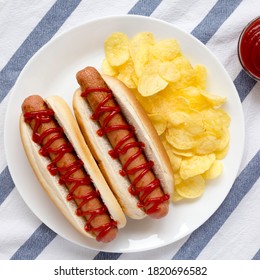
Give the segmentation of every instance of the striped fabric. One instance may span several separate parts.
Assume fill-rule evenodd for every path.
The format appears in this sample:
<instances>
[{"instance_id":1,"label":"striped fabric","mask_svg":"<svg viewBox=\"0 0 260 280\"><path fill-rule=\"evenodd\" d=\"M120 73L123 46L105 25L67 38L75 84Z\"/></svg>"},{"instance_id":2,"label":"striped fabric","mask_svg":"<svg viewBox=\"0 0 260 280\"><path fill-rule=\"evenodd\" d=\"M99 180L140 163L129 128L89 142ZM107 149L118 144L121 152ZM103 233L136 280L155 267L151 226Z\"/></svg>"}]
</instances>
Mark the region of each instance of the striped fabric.
<instances>
[{"instance_id":1,"label":"striped fabric","mask_svg":"<svg viewBox=\"0 0 260 280\"><path fill-rule=\"evenodd\" d=\"M2 0L0 6L0 108L1 115L0 124L0 225L0 259L93 259L97 260L110 259L217 259L229 259L260 260L260 183L259 179L260 171L260 84L247 76L240 66L236 53L237 40L242 28L252 19L260 15L260 1L250 0L181 0L157 0L153 1L143 0L112 0L108 1L84 0L47 0L43 1L31 0L12 1ZM212 216L201 226L190 235L177 242L161 248L145 252L131 253L114 253L98 252L86 249L71 243L56 234L37 219L24 202L17 191L10 175L5 157L3 137L4 133L4 120L9 94L23 68L30 58L45 44L54 37L67 30L85 21L104 16L134 14L160 19L173 24L190 33L206 45L218 58L227 70L237 89L241 100L245 117L246 130L245 151L238 175L230 192L222 204Z\"/></svg>"}]
</instances>

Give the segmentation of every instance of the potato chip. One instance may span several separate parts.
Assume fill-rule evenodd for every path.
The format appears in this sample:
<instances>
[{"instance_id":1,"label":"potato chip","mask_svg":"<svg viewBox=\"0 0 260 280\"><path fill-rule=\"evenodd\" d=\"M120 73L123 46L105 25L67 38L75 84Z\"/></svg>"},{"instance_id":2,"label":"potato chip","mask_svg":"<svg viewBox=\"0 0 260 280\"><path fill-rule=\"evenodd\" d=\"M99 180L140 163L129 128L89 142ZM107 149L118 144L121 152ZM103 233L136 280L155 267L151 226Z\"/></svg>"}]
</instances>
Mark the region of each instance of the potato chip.
<instances>
[{"instance_id":1,"label":"potato chip","mask_svg":"<svg viewBox=\"0 0 260 280\"><path fill-rule=\"evenodd\" d=\"M133 61L127 61L127 62L119 67L118 66L118 71L119 73L116 77L124 83L128 88L133 89L137 87L137 77L135 73L134 66L132 62Z\"/></svg>"},{"instance_id":2,"label":"potato chip","mask_svg":"<svg viewBox=\"0 0 260 280\"><path fill-rule=\"evenodd\" d=\"M180 168L182 159L182 157L175 154L172 149L168 149L168 151L166 148L166 151L169 157L173 171L173 172L177 172Z\"/></svg>"},{"instance_id":3,"label":"potato chip","mask_svg":"<svg viewBox=\"0 0 260 280\"><path fill-rule=\"evenodd\" d=\"M165 136L165 132L164 134L160 135L160 139L164 146L166 150L167 152L167 150L171 150L172 148L172 147L168 142Z\"/></svg>"},{"instance_id":4,"label":"potato chip","mask_svg":"<svg viewBox=\"0 0 260 280\"><path fill-rule=\"evenodd\" d=\"M184 56L178 56L178 57L173 60L173 61L177 68L182 74L186 73L186 74L190 72L194 72L193 68L189 60Z\"/></svg>"},{"instance_id":5,"label":"potato chip","mask_svg":"<svg viewBox=\"0 0 260 280\"><path fill-rule=\"evenodd\" d=\"M201 156L196 156L196 155L190 158L183 158L181 164L179 172L182 179L185 180L187 179L203 173L209 169L215 160L215 154L212 153L212 154Z\"/></svg>"},{"instance_id":6,"label":"potato chip","mask_svg":"<svg viewBox=\"0 0 260 280\"><path fill-rule=\"evenodd\" d=\"M102 63L102 73L110 76L115 76L119 73L118 72L116 68L111 66L106 58L105 58Z\"/></svg>"},{"instance_id":7,"label":"potato chip","mask_svg":"<svg viewBox=\"0 0 260 280\"><path fill-rule=\"evenodd\" d=\"M193 67L195 72L196 81L195 82L196 87L201 88L199 89L205 90L206 88L207 75L207 71L204 65L202 65L198 64Z\"/></svg>"},{"instance_id":8,"label":"potato chip","mask_svg":"<svg viewBox=\"0 0 260 280\"><path fill-rule=\"evenodd\" d=\"M167 141L166 137L166 133L164 133L164 134L160 136L160 138L167 152L168 151L172 151L175 156L186 157L190 157L194 155L193 151L191 150L179 150L175 148Z\"/></svg>"},{"instance_id":9,"label":"potato chip","mask_svg":"<svg viewBox=\"0 0 260 280\"><path fill-rule=\"evenodd\" d=\"M145 97L140 94L137 89L132 90L132 91L148 115L149 114L153 114L157 113L156 106L156 105L151 97Z\"/></svg>"},{"instance_id":10,"label":"potato chip","mask_svg":"<svg viewBox=\"0 0 260 280\"><path fill-rule=\"evenodd\" d=\"M175 126L173 127L177 127L182 124L183 124L190 119L189 114L181 110L179 111L170 111L168 115L167 116L168 124L169 122L168 127Z\"/></svg>"},{"instance_id":11,"label":"potato chip","mask_svg":"<svg viewBox=\"0 0 260 280\"><path fill-rule=\"evenodd\" d=\"M171 61L177 57L181 52L179 44L175 39L164 39L156 42L151 50L152 55L156 58L163 61Z\"/></svg>"},{"instance_id":12,"label":"potato chip","mask_svg":"<svg viewBox=\"0 0 260 280\"><path fill-rule=\"evenodd\" d=\"M205 181L201 175L196 175L198 176L193 177L181 182L181 183L175 186L175 191L181 196L185 198L192 199L198 198L199 197L204 193L205 187Z\"/></svg>"},{"instance_id":13,"label":"potato chip","mask_svg":"<svg viewBox=\"0 0 260 280\"><path fill-rule=\"evenodd\" d=\"M130 54L133 62L134 64L136 74L139 78L143 72L148 62L150 55L150 48L153 46L154 42L154 38L152 33L146 32L140 32L130 40L129 49Z\"/></svg>"},{"instance_id":14,"label":"potato chip","mask_svg":"<svg viewBox=\"0 0 260 280\"><path fill-rule=\"evenodd\" d=\"M129 41L127 35L121 32L115 32L110 35L105 42L105 52L107 60L111 66L119 66L125 63L129 58Z\"/></svg>"},{"instance_id":15,"label":"potato chip","mask_svg":"<svg viewBox=\"0 0 260 280\"><path fill-rule=\"evenodd\" d=\"M175 191L172 196L172 201L174 202L178 202L183 200L184 199L183 196L179 195L177 191Z\"/></svg>"},{"instance_id":16,"label":"potato chip","mask_svg":"<svg viewBox=\"0 0 260 280\"><path fill-rule=\"evenodd\" d=\"M202 90L193 86L188 86L184 88L179 90L179 94L188 100L189 100L190 108L192 108L194 110L198 110L200 111L209 107L209 105L206 101L206 98L201 94Z\"/></svg>"},{"instance_id":17,"label":"potato chip","mask_svg":"<svg viewBox=\"0 0 260 280\"><path fill-rule=\"evenodd\" d=\"M171 84L172 88L176 90L183 89L189 86L192 86L196 81L196 74L193 68L188 59L183 56L180 56L173 60L173 62L180 73L180 77L176 82L172 83Z\"/></svg>"},{"instance_id":18,"label":"potato chip","mask_svg":"<svg viewBox=\"0 0 260 280\"><path fill-rule=\"evenodd\" d=\"M190 103L188 99L182 96L177 96L172 94L164 95L162 94L164 91L167 92L167 89L159 93L161 98L161 102L163 106L161 106L161 113L166 114L167 112L167 115L171 113L171 112L182 111L186 113L190 113L192 111L190 108ZM172 121L174 122L173 118Z\"/></svg>"},{"instance_id":19,"label":"potato chip","mask_svg":"<svg viewBox=\"0 0 260 280\"><path fill-rule=\"evenodd\" d=\"M151 120L158 134L159 135L163 134L165 131L167 127L167 122L166 120L162 115L158 114L148 114L149 119Z\"/></svg>"},{"instance_id":20,"label":"potato chip","mask_svg":"<svg viewBox=\"0 0 260 280\"><path fill-rule=\"evenodd\" d=\"M219 160L215 160L211 166L203 175L204 178L207 179L214 179L218 177L222 172L223 166L221 161Z\"/></svg>"},{"instance_id":21,"label":"potato chip","mask_svg":"<svg viewBox=\"0 0 260 280\"><path fill-rule=\"evenodd\" d=\"M188 150L193 148L195 144L195 142L191 135L187 132L185 130L174 128L173 127L166 130L166 138L170 145L171 145L177 149L182 150Z\"/></svg>"},{"instance_id":22,"label":"potato chip","mask_svg":"<svg viewBox=\"0 0 260 280\"><path fill-rule=\"evenodd\" d=\"M227 155L229 148L229 143L224 149L220 151L216 151L215 153L216 157L217 160L221 160L221 159L225 158L226 154Z\"/></svg>"},{"instance_id":23,"label":"potato chip","mask_svg":"<svg viewBox=\"0 0 260 280\"><path fill-rule=\"evenodd\" d=\"M181 75L176 66L173 62L161 62L159 66L159 73L163 79L164 79L169 82L175 82L179 80Z\"/></svg>"},{"instance_id":24,"label":"potato chip","mask_svg":"<svg viewBox=\"0 0 260 280\"><path fill-rule=\"evenodd\" d=\"M177 171L176 173L175 171L174 176L174 181L175 185L176 185L180 184L183 180Z\"/></svg>"},{"instance_id":25,"label":"potato chip","mask_svg":"<svg viewBox=\"0 0 260 280\"><path fill-rule=\"evenodd\" d=\"M224 150L227 146L228 146L230 137L228 128L224 127L222 131L222 133L220 137L219 136L218 147L216 150L217 152L220 151Z\"/></svg>"},{"instance_id":26,"label":"potato chip","mask_svg":"<svg viewBox=\"0 0 260 280\"><path fill-rule=\"evenodd\" d=\"M205 130L205 129L202 123L195 119L190 118L186 123L185 121L183 128L194 137L202 134Z\"/></svg>"},{"instance_id":27,"label":"potato chip","mask_svg":"<svg viewBox=\"0 0 260 280\"><path fill-rule=\"evenodd\" d=\"M227 113L220 109L218 109L208 108L210 109L202 110L201 113L203 117L204 126L206 130L207 131L211 132L218 137L222 135L224 126L225 127L228 127L230 123L230 118Z\"/></svg>"},{"instance_id":28,"label":"potato chip","mask_svg":"<svg viewBox=\"0 0 260 280\"><path fill-rule=\"evenodd\" d=\"M196 154L201 155L203 155L210 154L216 151L218 147L219 141L215 135L210 133L207 133L207 132L203 134L197 139L195 147Z\"/></svg>"},{"instance_id":29,"label":"potato chip","mask_svg":"<svg viewBox=\"0 0 260 280\"><path fill-rule=\"evenodd\" d=\"M105 58L102 64L102 72L109 75L116 77L127 85L132 91L145 110L154 126L165 148L171 163L174 174L176 189L173 196L173 201L177 202L184 198L193 199L202 195L205 188L205 180L217 178L222 172L222 160L228 152L230 137L229 133L230 117L221 107L226 101L226 97L210 93L207 87L207 69L202 64L192 65L188 58L183 55L179 43L174 39L166 39L156 40L151 32L140 32L130 39L123 33L117 32L110 35L105 43Z\"/></svg>"},{"instance_id":30,"label":"potato chip","mask_svg":"<svg viewBox=\"0 0 260 280\"><path fill-rule=\"evenodd\" d=\"M200 93L202 94L211 105L215 107L220 106L226 101L226 97L219 96L211 94L208 93L202 90Z\"/></svg>"},{"instance_id":31,"label":"potato chip","mask_svg":"<svg viewBox=\"0 0 260 280\"><path fill-rule=\"evenodd\" d=\"M150 96L164 89L168 84L168 82L162 78L159 74L159 61L152 61L152 62L148 64L145 68L143 73L141 75L138 84L138 90L142 96Z\"/></svg>"},{"instance_id":32,"label":"potato chip","mask_svg":"<svg viewBox=\"0 0 260 280\"><path fill-rule=\"evenodd\" d=\"M133 53L131 52L135 53L135 51L140 49L142 47L149 47L149 48L153 46L155 41L154 40L154 35L150 32L139 32L130 40L131 54Z\"/></svg>"},{"instance_id":33,"label":"potato chip","mask_svg":"<svg viewBox=\"0 0 260 280\"><path fill-rule=\"evenodd\" d=\"M182 127L194 137L197 136L202 135L205 131L205 130L202 118L199 112L192 112L188 114L189 117L185 120Z\"/></svg>"},{"instance_id":34,"label":"potato chip","mask_svg":"<svg viewBox=\"0 0 260 280\"><path fill-rule=\"evenodd\" d=\"M193 149L186 150L182 150L176 149L176 148L172 146L171 148L174 154L179 156L186 157L191 157L195 155L195 153Z\"/></svg>"}]
</instances>

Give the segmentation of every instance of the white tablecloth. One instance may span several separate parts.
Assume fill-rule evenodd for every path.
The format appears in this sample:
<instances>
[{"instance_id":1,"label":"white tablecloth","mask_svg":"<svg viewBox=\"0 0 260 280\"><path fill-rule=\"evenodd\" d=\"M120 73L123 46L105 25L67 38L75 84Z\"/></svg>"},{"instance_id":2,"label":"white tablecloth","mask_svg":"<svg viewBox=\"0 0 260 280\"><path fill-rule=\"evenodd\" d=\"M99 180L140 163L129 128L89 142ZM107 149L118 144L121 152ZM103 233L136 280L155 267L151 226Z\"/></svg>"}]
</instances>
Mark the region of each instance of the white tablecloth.
<instances>
[{"instance_id":1,"label":"white tablecloth","mask_svg":"<svg viewBox=\"0 0 260 280\"><path fill-rule=\"evenodd\" d=\"M181 0L157 0L153 1L143 0L109 0L90 0L86 1L72 0L46 0L42 1L34 0L0 0L0 95L1 100L0 110L1 114L0 125L0 259L152 259L242 259L247 260L260 258L260 155L259 151L260 141L260 84L248 77L242 69L237 56L237 40L242 29L252 19L260 15L260 1L250 0ZM5 156L4 145L4 120L10 92L24 66L37 50L53 38L65 31L86 21L105 16L135 14L161 19L170 23L192 34L205 44L217 57L227 70L237 89L241 100L245 118L246 135L244 156L236 179L230 192L223 203L217 211L209 220L190 235L177 242L161 248L149 251L136 253L111 253L99 252L81 247L70 242L57 235L41 222L30 210L20 196L11 178Z\"/></svg>"}]
</instances>

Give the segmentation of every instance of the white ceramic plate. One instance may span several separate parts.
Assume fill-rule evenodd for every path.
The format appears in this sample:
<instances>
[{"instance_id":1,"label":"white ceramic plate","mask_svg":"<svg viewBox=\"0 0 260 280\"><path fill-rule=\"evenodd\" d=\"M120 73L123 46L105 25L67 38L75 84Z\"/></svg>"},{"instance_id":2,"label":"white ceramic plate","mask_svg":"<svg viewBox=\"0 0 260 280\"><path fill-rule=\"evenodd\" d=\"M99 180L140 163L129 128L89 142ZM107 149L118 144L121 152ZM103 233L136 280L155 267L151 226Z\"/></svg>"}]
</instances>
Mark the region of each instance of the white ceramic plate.
<instances>
[{"instance_id":1,"label":"white ceramic plate","mask_svg":"<svg viewBox=\"0 0 260 280\"><path fill-rule=\"evenodd\" d=\"M234 85L223 67L209 50L195 38L168 23L150 18L137 16L118 16L99 19L81 25L65 33L51 41L35 54L22 71L12 91L9 101L5 126L5 144L8 166L15 184L22 197L30 208L39 218L45 224L58 234L70 241L85 247L110 252L134 252L154 249L174 242L188 235L205 222L216 210L221 204L230 190L237 174L243 152L244 140L244 120L240 101ZM171 205L169 215L161 220L154 220L147 218L141 221L129 220L126 227L121 230L116 240L109 244L105 245L83 237L72 228L51 202L37 181L28 162L22 147L19 134L18 121L21 112L20 107L25 97L37 93L45 97L52 95L60 95L71 105L73 92L78 87L75 77L76 72L89 64L100 70L101 62L104 57L103 44L108 35L116 31L123 31L130 37L141 31L150 31L158 38L176 38L180 43L184 54L191 60L192 64L202 63L208 68L208 89L216 94L226 95L228 100L224 108L230 115L232 119L230 129L231 136L230 145L230 150L224 161L224 170L221 177L209 183L203 196L195 201L181 203L177 205Z\"/></svg>"}]
</instances>

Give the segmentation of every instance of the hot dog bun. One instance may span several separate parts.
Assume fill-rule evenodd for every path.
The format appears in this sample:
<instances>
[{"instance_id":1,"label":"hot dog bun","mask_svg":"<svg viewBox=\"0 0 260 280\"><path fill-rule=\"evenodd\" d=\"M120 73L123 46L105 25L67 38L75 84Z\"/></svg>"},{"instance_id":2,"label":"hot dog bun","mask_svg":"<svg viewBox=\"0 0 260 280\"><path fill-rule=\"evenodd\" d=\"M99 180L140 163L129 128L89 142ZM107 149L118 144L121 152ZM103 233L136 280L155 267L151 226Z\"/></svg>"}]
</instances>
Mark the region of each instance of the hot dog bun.
<instances>
[{"instance_id":1,"label":"hot dog bun","mask_svg":"<svg viewBox=\"0 0 260 280\"><path fill-rule=\"evenodd\" d=\"M120 176L118 173L121 167L119 160L112 160L108 152L112 148L106 137L99 137L96 132L100 126L97 123L90 120L90 118L93 113L87 103L81 96L81 90L80 88L75 91L73 101L73 107L75 115L84 136L99 166L107 180L113 192L117 198L126 215L134 219L143 219L146 215L142 209L138 207L138 202L137 198L129 193L128 188L130 184L129 180L125 177ZM135 127L137 139L145 144L144 152L148 160L152 160L154 163L153 171L161 183L164 193L172 195L174 187L174 182L172 168L167 154L162 144L156 131L145 112L133 94L122 82L115 78L109 76L103 75L103 79L112 91L115 98L120 107L122 112L129 123Z\"/></svg>"},{"instance_id":2,"label":"hot dog bun","mask_svg":"<svg viewBox=\"0 0 260 280\"><path fill-rule=\"evenodd\" d=\"M55 113L55 118L62 127L67 138L72 144L75 151L79 158L83 161L85 170L89 175L92 180L93 184L99 192L101 197L109 212L113 220L117 222L117 227L120 228L124 227L126 223L126 218L120 206L107 184L83 138L77 123L69 107L61 97L55 96L45 98L45 101L51 110L52 109ZM46 167L50 162L48 158L40 155L39 152L39 145L32 141L32 130L24 120L23 115L20 116L20 133L25 152L34 171L40 183L51 199L70 223L81 233L85 236L94 238L93 234L84 230L84 228L86 221L82 216L77 216L75 212L77 207L76 203L72 200L68 201L66 198L68 191L66 187L59 184L59 179L58 175L52 176Z\"/></svg>"}]
</instances>

